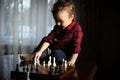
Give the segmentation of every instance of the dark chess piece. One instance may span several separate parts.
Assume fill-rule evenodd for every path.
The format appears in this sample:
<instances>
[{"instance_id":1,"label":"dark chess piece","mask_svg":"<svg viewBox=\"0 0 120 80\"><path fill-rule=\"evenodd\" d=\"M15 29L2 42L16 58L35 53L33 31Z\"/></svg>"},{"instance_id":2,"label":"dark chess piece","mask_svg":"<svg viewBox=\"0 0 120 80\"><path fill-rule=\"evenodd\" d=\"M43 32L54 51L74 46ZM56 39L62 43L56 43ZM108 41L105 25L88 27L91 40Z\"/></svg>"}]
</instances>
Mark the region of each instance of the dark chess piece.
<instances>
[{"instance_id":1,"label":"dark chess piece","mask_svg":"<svg viewBox=\"0 0 120 80\"><path fill-rule=\"evenodd\" d=\"M36 70L38 73L38 65L36 65Z\"/></svg>"},{"instance_id":2,"label":"dark chess piece","mask_svg":"<svg viewBox=\"0 0 120 80\"><path fill-rule=\"evenodd\" d=\"M27 64L26 72L27 71L29 71L29 68Z\"/></svg>"},{"instance_id":3,"label":"dark chess piece","mask_svg":"<svg viewBox=\"0 0 120 80\"><path fill-rule=\"evenodd\" d=\"M57 66L55 69L55 73L57 76L60 72L60 66Z\"/></svg>"},{"instance_id":4,"label":"dark chess piece","mask_svg":"<svg viewBox=\"0 0 120 80\"><path fill-rule=\"evenodd\" d=\"M16 66L16 72L19 72L19 67L17 63Z\"/></svg>"},{"instance_id":5,"label":"dark chess piece","mask_svg":"<svg viewBox=\"0 0 120 80\"><path fill-rule=\"evenodd\" d=\"M33 70L33 66L31 64L31 68L30 69L32 73Z\"/></svg>"},{"instance_id":6,"label":"dark chess piece","mask_svg":"<svg viewBox=\"0 0 120 80\"><path fill-rule=\"evenodd\" d=\"M25 72L25 66L23 66L23 72Z\"/></svg>"}]
</instances>

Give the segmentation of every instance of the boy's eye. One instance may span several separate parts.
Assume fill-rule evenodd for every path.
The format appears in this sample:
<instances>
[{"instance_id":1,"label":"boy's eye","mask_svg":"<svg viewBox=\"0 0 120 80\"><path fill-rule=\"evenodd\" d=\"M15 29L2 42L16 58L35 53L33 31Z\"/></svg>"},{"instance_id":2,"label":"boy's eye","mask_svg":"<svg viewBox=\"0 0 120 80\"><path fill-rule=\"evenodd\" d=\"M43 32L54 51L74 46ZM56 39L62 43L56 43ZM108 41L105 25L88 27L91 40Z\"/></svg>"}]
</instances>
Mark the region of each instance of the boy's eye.
<instances>
[{"instance_id":1,"label":"boy's eye","mask_svg":"<svg viewBox=\"0 0 120 80\"><path fill-rule=\"evenodd\" d=\"M63 22L62 20L56 20L56 22L64 23Z\"/></svg>"},{"instance_id":2,"label":"boy's eye","mask_svg":"<svg viewBox=\"0 0 120 80\"><path fill-rule=\"evenodd\" d=\"M58 22L62 22L60 19Z\"/></svg>"}]
</instances>

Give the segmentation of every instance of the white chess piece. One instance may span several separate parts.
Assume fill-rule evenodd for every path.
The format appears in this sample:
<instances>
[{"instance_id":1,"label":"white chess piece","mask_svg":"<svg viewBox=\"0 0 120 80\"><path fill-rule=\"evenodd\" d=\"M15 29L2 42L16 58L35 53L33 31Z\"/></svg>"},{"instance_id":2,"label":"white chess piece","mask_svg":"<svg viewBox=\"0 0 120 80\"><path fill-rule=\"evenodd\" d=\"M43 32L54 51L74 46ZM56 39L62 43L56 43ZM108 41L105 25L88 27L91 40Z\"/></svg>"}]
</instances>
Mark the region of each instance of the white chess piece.
<instances>
[{"instance_id":1,"label":"white chess piece","mask_svg":"<svg viewBox=\"0 0 120 80\"><path fill-rule=\"evenodd\" d=\"M49 56L49 63L50 67L52 62L51 61L51 56Z\"/></svg>"},{"instance_id":2,"label":"white chess piece","mask_svg":"<svg viewBox=\"0 0 120 80\"><path fill-rule=\"evenodd\" d=\"M40 61L41 60L37 59L37 65L40 65Z\"/></svg>"},{"instance_id":3,"label":"white chess piece","mask_svg":"<svg viewBox=\"0 0 120 80\"><path fill-rule=\"evenodd\" d=\"M30 76L29 78L30 74L29 76L29 70L27 73L27 79L25 80L30 80Z\"/></svg>"},{"instance_id":4,"label":"white chess piece","mask_svg":"<svg viewBox=\"0 0 120 80\"><path fill-rule=\"evenodd\" d=\"M40 66L40 61L35 59L34 60L34 68L37 69L38 67L39 64Z\"/></svg>"},{"instance_id":5,"label":"white chess piece","mask_svg":"<svg viewBox=\"0 0 120 80\"><path fill-rule=\"evenodd\" d=\"M35 67L37 63L36 60L37 59L34 59L34 63Z\"/></svg>"},{"instance_id":6,"label":"white chess piece","mask_svg":"<svg viewBox=\"0 0 120 80\"><path fill-rule=\"evenodd\" d=\"M64 61L66 60L62 59L62 68L64 65Z\"/></svg>"},{"instance_id":7,"label":"white chess piece","mask_svg":"<svg viewBox=\"0 0 120 80\"><path fill-rule=\"evenodd\" d=\"M65 60L64 65L64 69L66 72L67 68L67 60Z\"/></svg>"},{"instance_id":8,"label":"white chess piece","mask_svg":"<svg viewBox=\"0 0 120 80\"><path fill-rule=\"evenodd\" d=\"M62 66L61 64L62 68L61 66L62 70L64 70L65 62L64 58L63 60L62 58Z\"/></svg>"},{"instance_id":9,"label":"white chess piece","mask_svg":"<svg viewBox=\"0 0 120 80\"><path fill-rule=\"evenodd\" d=\"M51 65L49 60L47 65L48 69L49 72L50 68Z\"/></svg>"},{"instance_id":10,"label":"white chess piece","mask_svg":"<svg viewBox=\"0 0 120 80\"><path fill-rule=\"evenodd\" d=\"M66 69L67 67L67 60L65 60L64 65Z\"/></svg>"},{"instance_id":11,"label":"white chess piece","mask_svg":"<svg viewBox=\"0 0 120 80\"><path fill-rule=\"evenodd\" d=\"M53 67L56 67L56 62L54 61L56 61L54 56L53 58Z\"/></svg>"},{"instance_id":12,"label":"white chess piece","mask_svg":"<svg viewBox=\"0 0 120 80\"><path fill-rule=\"evenodd\" d=\"M49 56L49 60L51 63L51 56Z\"/></svg>"},{"instance_id":13,"label":"white chess piece","mask_svg":"<svg viewBox=\"0 0 120 80\"><path fill-rule=\"evenodd\" d=\"M45 61L43 61L43 67L45 67Z\"/></svg>"},{"instance_id":14,"label":"white chess piece","mask_svg":"<svg viewBox=\"0 0 120 80\"><path fill-rule=\"evenodd\" d=\"M39 59L35 60L37 59L34 59L34 65L37 66L35 65L40 65L40 63Z\"/></svg>"}]
</instances>

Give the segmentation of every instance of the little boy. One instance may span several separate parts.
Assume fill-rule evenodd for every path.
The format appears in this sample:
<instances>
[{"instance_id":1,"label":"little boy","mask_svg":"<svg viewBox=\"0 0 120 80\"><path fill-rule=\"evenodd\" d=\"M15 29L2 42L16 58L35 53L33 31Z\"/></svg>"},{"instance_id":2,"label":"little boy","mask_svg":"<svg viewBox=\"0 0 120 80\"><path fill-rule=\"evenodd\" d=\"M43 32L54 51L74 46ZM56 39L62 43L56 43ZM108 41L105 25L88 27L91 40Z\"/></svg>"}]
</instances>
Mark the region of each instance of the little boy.
<instances>
[{"instance_id":1,"label":"little boy","mask_svg":"<svg viewBox=\"0 0 120 80\"><path fill-rule=\"evenodd\" d=\"M81 47L81 43L83 35L83 33L80 25L75 20L76 15L75 14L75 7L73 3L68 0L59 0L53 5L52 12L53 16L56 23L56 25L55 25L53 30L47 35L49 36L45 36L42 40L42 44L38 51L37 52L33 54L34 56L34 58L32 55L31 59L30 57L25 57L29 59L25 59L27 60L31 60L33 58L38 61L41 56L44 50L48 48L51 49L51 56L57 57L56 58L57 63L61 63L62 61L62 59L64 59L68 60L68 65L71 66L75 64L77 58L79 53L80 53ZM21 55L21 58L25 60L24 56Z\"/></svg>"}]
</instances>

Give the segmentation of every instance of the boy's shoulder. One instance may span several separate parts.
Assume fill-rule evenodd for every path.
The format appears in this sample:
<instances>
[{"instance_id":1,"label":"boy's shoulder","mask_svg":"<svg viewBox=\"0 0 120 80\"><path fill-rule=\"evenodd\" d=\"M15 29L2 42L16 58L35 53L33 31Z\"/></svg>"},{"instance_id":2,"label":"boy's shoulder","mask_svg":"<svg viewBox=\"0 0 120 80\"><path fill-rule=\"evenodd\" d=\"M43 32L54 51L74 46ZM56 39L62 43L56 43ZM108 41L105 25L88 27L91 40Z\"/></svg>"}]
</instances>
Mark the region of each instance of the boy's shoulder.
<instances>
[{"instance_id":1,"label":"boy's shoulder","mask_svg":"<svg viewBox=\"0 0 120 80\"><path fill-rule=\"evenodd\" d=\"M72 27L72 29L81 29L81 25L76 21L74 21Z\"/></svg>"}]
</instances>

